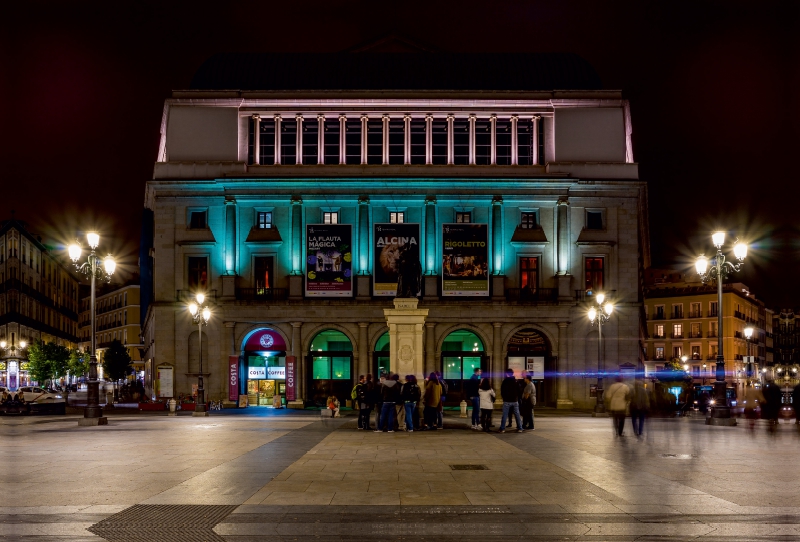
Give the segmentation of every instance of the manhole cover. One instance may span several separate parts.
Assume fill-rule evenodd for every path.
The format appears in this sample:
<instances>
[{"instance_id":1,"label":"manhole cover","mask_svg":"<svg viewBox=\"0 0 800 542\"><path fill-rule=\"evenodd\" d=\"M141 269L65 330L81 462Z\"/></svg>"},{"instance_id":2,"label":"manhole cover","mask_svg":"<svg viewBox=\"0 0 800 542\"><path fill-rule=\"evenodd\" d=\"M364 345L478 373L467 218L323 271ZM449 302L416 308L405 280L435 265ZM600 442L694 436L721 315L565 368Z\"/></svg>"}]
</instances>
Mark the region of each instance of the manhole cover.
<instances>
[{"instance_id":1,"label":"manhole cover","mask_svg":"<svg viewBox=\"0 0 800 542\"><path fill-rule=\"evenodd\" d=\"M670 459L683 459L683 460L696 458L699 456L692 454L661 454L660 457Z\"/></svg>"},{"instance_id":2,"label":"manhole cover","mask_svg":"<svg viewBox=\"0 0 800 542\"><path fill-rule=\"evenodd\" d=\"M88 528L89 531L111 542L173 542L177 540L189 542L224 542L224 538L214 533L213 528L238 507L234 506L193 505L134 505L95 524Z\"/></svg>"},{"instance_id":3,"label":"manhole cover","mask_svg":"<svg viewBox=\"0 0 800 542\"><path fill-rule=\"evenodd\" d=\"M449 466L453 470L489 470L487 466L483 465L471 464L454 464Z\"/></svg>"}]
</instances>

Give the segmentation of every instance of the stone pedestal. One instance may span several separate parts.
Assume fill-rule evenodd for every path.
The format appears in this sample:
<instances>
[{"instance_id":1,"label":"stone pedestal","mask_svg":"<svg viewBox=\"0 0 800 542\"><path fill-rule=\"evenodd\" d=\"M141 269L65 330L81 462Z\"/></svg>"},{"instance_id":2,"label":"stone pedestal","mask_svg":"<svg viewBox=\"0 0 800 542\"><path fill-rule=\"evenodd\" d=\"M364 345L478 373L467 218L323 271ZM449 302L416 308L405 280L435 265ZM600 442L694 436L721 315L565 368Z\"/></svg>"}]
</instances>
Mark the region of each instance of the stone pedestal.
<instances>
[{"instance_id":1,"label":"stone pedestal","mask_svg":"<svg viewBox=\"0 0 800 542\"><path fill-rule=\"evenodd\" d=\"M222 300L229 301L235 299L235 283L236 275L221 275L222 283Z\"/></svg>"},{"instance_id":2,"label":"stone pedestal","mask_svg":"<svg viewBox=\"0 0 800 542\"><path fill-rule=\"evenodd\" d=\"M426 318L428 314L428 309L418 309L418 298L395 298L394 303L394 309L384 309L390 336L390 365L393 372L397 373L403 378L409 374L414 374L420 383L424 380L424 363L423 330Z\"/></svg>"}]
</instances>

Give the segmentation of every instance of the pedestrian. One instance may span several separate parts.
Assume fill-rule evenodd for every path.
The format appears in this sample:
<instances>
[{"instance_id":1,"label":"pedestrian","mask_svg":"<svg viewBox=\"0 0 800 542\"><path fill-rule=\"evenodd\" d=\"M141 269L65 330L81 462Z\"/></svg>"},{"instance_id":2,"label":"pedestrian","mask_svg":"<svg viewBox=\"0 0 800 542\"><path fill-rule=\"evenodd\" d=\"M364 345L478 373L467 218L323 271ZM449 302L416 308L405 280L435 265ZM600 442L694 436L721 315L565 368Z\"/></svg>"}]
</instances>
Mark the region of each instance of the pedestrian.
<instances>
[{"instance_id":1,"label":"pedestrian","mask_svg":"<svg viewBox=\"0 0 800 542\"><path fill-rule=\"evenodd\" d=\"M358 427L359 429L368 430L370 429L370 414L372 409L371 400L372 386L373 388L372 378L372 374L367 374L360 383L357 389L357 398L359 409L359 418Z\"/></svg>"},{"instance_id":2,"label":"pedestrian","mask_svg":"<svg viewBox=\"0 0 800 542\"><path fill-rule=\"evenodd\" d=\"M365 383L366 375L359 375L358 381L351 391L351 397L353 401L353 405L359 412L357 420L357 429L363 429L363 425L362 414L360 405L359 396L361 394L361 390Z\"/></svg>"},{"instance_id":3,"label":"pedestrian","mask_svg":"<svg viewBox=\"0 0 800 542\"><path fill-rule=\"evenodd\" d=\"M793 388L792 397L792 402L794 409L796 424L800 424L800 383Z\"/></svg>"},{"instance_id":4,"label":"pedestrian","mask_svg":"<svg viewBox=\"0 0 800 542\"><path fill-rule=\"evenodd\" d=\"M758 417L758 412L755 410L760 407L762 411L766 408L766 403L764 395L761 390L757 388L752 383L745 389L744 410L745 417L749 422L749 427L752 431L755 427L755 421Z\"/></svg>"},{"instance_id":5,"label":"pedestrian","mask_svg":"<svg viewBox=\"0 0 800 542\"><path fill-rule=\"evenodd\" d=\"M424 390L424 400L425 406L423 411L426 429L437 430L438 409L441 402L442 387L435 372L430 373L430 374Z\"/></svg>"},{"instance_id":6,"label":"pedestrian","mask_svg":"<svg viewBox=\"0 0 800 542\"><path fill-rule=\"evenodd\" d=\"M380 429L381 425L381 419L382 403L383 401L381 391L382 386L386 379L386 375L381 373L378 383L377 381L373 387L372 394L372 402L375 413L375 425L376 429Z\"/></svg>"},{"instance_id":7,"label":"pedestrian","mask_svg":"<svg viewBox=\"0 0 800 542\"><path fill-rule=\"evenodd\" d=\"M473 374L465 384L465 391L468 398L469 396L472 406L472 423L471 428L474 430L480 430L480 406L479 387L481 380L482 369L478 367L474 369Z\"/></svg>"},{"instance_id":8,"label":"pedestrian","mask_svg":"<svg viewBox=\"0 0 800 542\"><path fill-rule=\"evenodd\" d=\"M443 429L443 406L447 396L449 389L449 387L446 381L443 377L441 372L436 372L436 375L441 387L441 396L437 411L437 429Z\"/></svg>"},{"instance_id":9,"label":"pedestrian","mask_svg":"<svg viewBox=\"0 0 800 542\"><path fill-rule=\"evenodd\" d=\"M380 391L382 399L382 405L380 417L380 424L376 427L375 432L381 432L385 426L388 432L394 432L395 412L395 406L400 398L400 385L398 384L399 376L391 373L382 383Z\"/></svg>"},{"instance_id":10,"label":"pedestrian","mask_svg":"<svg viewBox=\"0 0 800 542\"><path fill-rule=\"evenodd\" d=\"M774 380L769 380L766 387L764 388L763 393L766 405L762 405L761 411L762 413L762 418L768 419L771 427L778 425L778 417L782 398L782 394L779 386L775 384Z\"/></svg>"},{"instance_id":11,"label":"pedestrian","mask_svg":"<svg viewBox=\"0 0 800 542\"><path fill-rule=\"evenodd\" d=\"M339 411L340 402L337 397L331 395L328 397L327 402L328 409L331 411L331 418L336 417Z\"/></svg>"},{"instance_id":12,"label":"pedestrian","mask_svg":"<svg viewBox=\"0 0 800 542\"><path fill-rule=\"evenodd\" d=\"M413 375L407 375L401 390L401 401L402 401L405 414L405 427L408 432L413 432L414 428L414 424L413 415L416 410L419 401L421 397L421 391L417 383L417 378Z\"/></svg>"},{"instance_id":13,"label":"pedestrian","mask_svg":"<svg viewBox=\"0 0 800 542\"><path fill-rule=\"evenodd\" d=\"M641 437L643 433L643 427L645 419L650 409L650 399L649 392L644 385L642 381L636 380L631 396L630 411L634 435Z\"/></svg>"},{"instance_id":14,"label":"pedestrian","mask_svg":"<svg viewBox=\"0 0 800 542\"><path fill-rule=\"evenodd\" d=\"M501 397L503 401L503 408L499 433L505 433L506 420L509 416L509 412L513 413L519 433L523 432L519 408L519 388L512 368L507 368L505 374L506 375L501 384Z\"/></svg>"},{"instance_id":15,"label":"pedestrian","mask_svg":"<svg viewBox=\"0 0 800 542\"><path fill-rule=\"evenodd\" d=\"M480 424L484 432L490 432L490 428L492 423L492 415L494 407L494 402L496 395L488 378L482 378L479 385L479 394L480 416L481 414Z\"/></svg>"},{"instance_id":16,"label":"pedestrian","mask_svg":"<svg viewBox=\"0 0 800 542\"><path fill-rule=\"evenodd\" d=\"M522 429L529 430L534 430L534 407L536 404L536 390L535 385L532 381L532 377L530 373L526 373L524 377L525 387L524 385L520 407L523 422Z\"/></svg>"},{"instance_id":17,"label":"pedestrian","mask_svg":"<svg viewBox=\"0 0 800 542\"><path fill-rule=\"evenodd\" d=\"M611 413L616 434L621 437L623 435L626 413L630 399L630 388L623 382L622 375L617 375L615 383L611 385L604 395L604 401L608 412Z\"/></svg>"}]
</instances>

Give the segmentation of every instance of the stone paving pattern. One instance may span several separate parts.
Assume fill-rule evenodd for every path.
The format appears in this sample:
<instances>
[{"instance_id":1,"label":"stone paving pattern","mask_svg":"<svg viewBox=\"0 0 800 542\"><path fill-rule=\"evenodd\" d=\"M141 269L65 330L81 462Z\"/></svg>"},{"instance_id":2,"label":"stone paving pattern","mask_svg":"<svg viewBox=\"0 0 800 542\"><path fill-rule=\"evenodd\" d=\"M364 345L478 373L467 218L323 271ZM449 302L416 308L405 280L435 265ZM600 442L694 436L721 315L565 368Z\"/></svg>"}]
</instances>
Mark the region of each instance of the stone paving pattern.
<instances>
[{"instance_id":1,"label":"stone paving pattern","mask_svg":"<svg viewBox=\"0 0 800 542\"><path fill-rule=\"evenodd\" d=\"M127 415L112 415L108 427L78 428L74 417L0 418L0 459L7 470L0 487L0 540L104 540L86 530L95 525L123 525L134 504L146 513L159 514L159 507L185 505L208 506L208 514L228 506L208 538L232 541L267 540L472 540L555 539L638 540L800 540L800 491L795 473L800 435L793 425L784 424L772 435L760 424L753 433L743 426L733 428L711 427L692 419L652 420L644 439L613 436L609 420L554 413L537 416L535 433L485 434L469 430L464 419L448 417L445 431L379 433L355 430L355 418L323 419L313 413L251 409L245 413L215 413L206 418ZM484 465L488 470L453 470L450 465Z\"/></svg>"}]
</instances>

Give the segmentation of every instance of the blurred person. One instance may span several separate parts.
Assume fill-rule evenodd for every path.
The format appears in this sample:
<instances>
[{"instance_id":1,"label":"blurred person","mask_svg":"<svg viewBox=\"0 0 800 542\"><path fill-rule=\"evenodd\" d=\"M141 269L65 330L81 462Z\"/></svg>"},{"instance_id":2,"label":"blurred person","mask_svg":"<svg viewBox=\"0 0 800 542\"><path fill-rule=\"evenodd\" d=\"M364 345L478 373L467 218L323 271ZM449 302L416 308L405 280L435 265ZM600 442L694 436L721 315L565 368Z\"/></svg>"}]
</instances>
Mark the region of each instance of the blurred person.
<instances>
[{"instance_id":1,"label":"blurred person","mask_svg":"<svg viewBox=\"0 0 800 542\"><path fill-rule=\"evenodd\" d=\"M764 395L761 390L757 388L751 383L748 386L745 391L744 406L744 414L746 419L749 420L749 425L750 429L754 429L755 425L755 421L758 417L758 413L756 412L756 408L760 407L763 415L766 401Z\"/></svg>"},{"instance_id":2,"label":"blurred person","mask_svg":"<svg viewBox=\"0 0 800 542\"><path fill-rule=\"evenodd\" d=\"M763 395L765 404L761 406L762 418L768 419L771 427L772 427L778 424L778 417L780 410L782 395L779 386L775 384L774 380L770 379L763 390Z\"/></svg>"},{"instance_id":3,"label":"blurred person","mask_svg":"<svg viewBox=\"0 0 800 542\"><path fill-rule=\"evenodd\" d=\"M370 430L370 416L372 408L371 399L373 384L371 374L367 374L357 389L357 398L359 409L359 418L358 429Z\"/></svg>"},{"instance_id":4,"label":"blurred person","mask_svg":"<svg viewBox=\"0 0 800 542\"><path fill-rule=\"evenodd\" d=\"M796 422L796 424L800 424L800 383L793 388L792 397L792 405L793 405Z\"/></svg>"},{"instance_id":5,"label":"blurred person","mask_svg":"<svg viewBox=\"0 0 800 542\"><path fill-rule=\"evenodd\" d=\"M523 422L522 429L527 430L534 430L534 407L536 404L536 390L535 385L532 381L532 377L530 373L525 373L523 382L524 382L521 398L520 407Z\"/></svg>"},{"instance_id":6,"label":"blurred person","mask_svg":"<svg viewBox=\"0 0 800 542\"><path fill-rule=\"evenodd\" d=\"M414 428L414 413L417 409L417 405L421 397L421 391L417 383L417 378L413 375L407 375L404 383L401 389L401 401L403 405L405 416L405 427L408 432L413 432Z\"/></svg>"},{"instance_id":7,"label":"blurred person","mask_svg":"<svg viewBox=\"0 0 800 542\"><path fill-rule=\"evenodd\" d=\"M481 419L481 427L484 432L490 432L494 403L496 395L488 378L483 378L480 382L478 391L479 395Z\"/></svg>"},{"instance_id":8,"label":"blurred person","mask_svg":"<svg viewBox=\"0 0 800 542\"><path fill-rule=\"evenodd\" d=\"M628 385L624 383L621 375L618 375L614 384L611 385L604 395L604 401L606 406L606 410L610 413L613 419L613 423L617 436L623 436L624 426L628 404L630 401L630 389Z\"/></svg>"},{"instance_id":9,"label":"blurred person","mask_svg":"<svg viewBox=\"0 0 800 542\"><path fill-rule=\"evenodd\" d=\"M482 369L478 367L474 369L473 374L465 385L466 396L469 397L472 404L472 422L471 427L474 431L480 429L480 406L479 387L481 380Z\"/></svg>"},{"instance_id":10,"label":"blurred person","mask_svg":"<svg viewBox=\"0 0 800 542\"><path fill-rule=\"evenodd\" d=\"M634 435L641 437L643 433L643 427L645 419L649 412L651 405L649 390L645 387L643 381L637 380L631 393L630 411Z\"/></svg>"},{"instance_id":11,"label":"blurred person","mask_svg":"<svg viewBox=\"0 0 800 542\"><path fill-rule=\"evenodd\" d=\"M442 387L435 372L431 372L425 387L424 394L424 407L423 414L426 426L425 429L437 430L438 409L441 402Z\"/></svg>"},{"instance_id":12,"label":"blurred person","mask_svg":"<svg viewBox=\"0 0 800 542\"><path fill-rule=\"evenodd\" d=\"M437 378L441 387L441 393L440 402L438 406L437 413L437 429L443 429L443 406L447 396L449 389L448 385L441 372L436 372Z\"/></svg>"},{"instance_id":13,"label":"blurred person","mask_svg":"<svg viewBox=\"0 0 800 542\"><path fill-rule=\"evenodd\" d=\"M500 427L499 432L504 433L507 420L510 412L514 415L519 433L523 433L521 418L519 408L519 395L520 391L515 377L514 372L511 368L507 368L505 372L505 377L501 384L501 397L503 401L503 407Z\"/></svg>"},{"instance_id":14,"label":"blurred person","mask_svg":"<svg viewBox=\"0 0 800 542\"><path fill-rule=\"evenodd\" d=\"M375 411L375 419L376 429L379 429L381 425L381 415L383 399L382 400L381 388L386 379L385 373L380 375L379 380L375 382L372 391L372 404Z\"/></svg>"}]
</instances>

